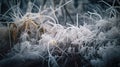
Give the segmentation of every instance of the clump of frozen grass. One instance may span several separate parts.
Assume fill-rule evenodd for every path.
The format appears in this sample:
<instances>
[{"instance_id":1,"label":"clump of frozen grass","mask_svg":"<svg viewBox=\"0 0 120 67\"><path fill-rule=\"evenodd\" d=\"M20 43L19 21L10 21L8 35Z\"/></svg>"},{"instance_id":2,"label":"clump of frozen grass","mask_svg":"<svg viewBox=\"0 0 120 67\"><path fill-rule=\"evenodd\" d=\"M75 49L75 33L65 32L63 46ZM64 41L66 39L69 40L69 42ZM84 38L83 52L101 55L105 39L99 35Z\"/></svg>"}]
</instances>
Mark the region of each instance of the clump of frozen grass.
<instances>
[{"instance_id":1,"label":"clump of frozen grass","mask_svg":"<svg viewBox=\"0 0 120 67\"><path fill-rule=\"evenodd\" d=\"M52 67L57 67L59 66L57 62L56 57L60 59L60 56L63 56L64 53L67 57L69 55L66 53L72 53L72 52L76 53L75 49L79 49L78 50L77 52L81 54L85 59L90 60L91 64L96 67L97 66L101 67L106 65L102 63L106 63L107 65L107 61L112 60L110 59L116 58L120 56L119 49L120 30L119 27L114 24L116 21L116 19L112 17L113 20L107 20L112 18L110 17L107 18L107 19L102 17L99 13L95 12L88 12L82 15L80 15L80 17L86 19L82 21L83 25L79 25L79 21L78 20L79 14L77 14L76 26L68 23L68 25L64 26L58 23L58 21L54 12L58 10L58 9L55 10L47 8L48 9L46 9L42 11L41 9L41 12L35 13L29 12L33 9L27 11L25 15L22 15L19 13L13 12L14 20L14 24L16 24L20 34L18 38L19 38L20 44L18 41L16 44L8 55L9 56L16 58L17 58L17 55L22 55L24 59L33 58L42 58L47 60L48 61L48 65L49 67L52 65L54 66ZM60 55L56 54L53 53L56 51L57 51L61 54ZM113 53L117 52L116 54ZM77 48L74 47L78 46L77 47ZM61 8L60 6L59 9ZM109 55L112 54L111 56Z\"/></svg>"}]
</instances>

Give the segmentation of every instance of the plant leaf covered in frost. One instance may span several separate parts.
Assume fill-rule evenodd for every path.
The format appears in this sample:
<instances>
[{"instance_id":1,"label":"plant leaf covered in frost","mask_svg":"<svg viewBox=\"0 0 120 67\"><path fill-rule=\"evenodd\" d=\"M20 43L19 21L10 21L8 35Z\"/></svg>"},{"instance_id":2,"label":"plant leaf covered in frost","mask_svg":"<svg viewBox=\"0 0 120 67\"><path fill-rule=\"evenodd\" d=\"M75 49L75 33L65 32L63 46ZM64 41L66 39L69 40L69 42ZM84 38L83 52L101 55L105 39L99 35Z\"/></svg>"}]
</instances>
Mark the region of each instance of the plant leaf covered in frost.
<instances>
[{"instance_id":1,"label":"plant leaf covered in frost","mask_svg":"<svg viewBox=\"0 0 120 67\"><path fill-rule=\"evenodd\" d=\"M30 59L38 59L42 58L44 60L48 61L48 67L59 67L59 60L60 58L65 56L69 57L69 53L79 53L84 58L89 61L92 66L95 67L105 67L110 65L118 62L120 64L120 21L115 21L120 19L118 19L113 17L111 17L106 16L107 18L102 17L99 13L95 12L88 12L84 14L80 15L78 15L79 18L77 19L83 18L87 19L82 21L83 25L75 25L67 23L67 25L64 25L57 23L57 19L54 14L54 12L51 8L47 8L43 10L42 10L39 12L38 13L26 12L26 14L22 16L21 17L17 15L18 11L16 14L15 13L13 18L14 22L13 23L17 26L18 30L20 28L21 31L17 33L20 33L19 40L14 46L11 50L7 55L9 57L6 59L17 59L22 58L23 60ZM26 27L25 30L21 30L22 24L23 26L26 21L28 24L29 28ZM5 62L5 60L1 60L3 61L0 61L0 64L4 62ZM35 22L36 23L36 27L35 28L35 24L31 22ZM58 13L61 10L57 10ZM82 23L80 22L78 21L78 23ZM29 31L30 33L30 34L28 33ZM112 19L114 20L109 20ZM85 66L84 64L83 67ZM117 26L116 24L117 22ZM1 47L1 43L0 45Z\"/></svg>"}]
</instances>

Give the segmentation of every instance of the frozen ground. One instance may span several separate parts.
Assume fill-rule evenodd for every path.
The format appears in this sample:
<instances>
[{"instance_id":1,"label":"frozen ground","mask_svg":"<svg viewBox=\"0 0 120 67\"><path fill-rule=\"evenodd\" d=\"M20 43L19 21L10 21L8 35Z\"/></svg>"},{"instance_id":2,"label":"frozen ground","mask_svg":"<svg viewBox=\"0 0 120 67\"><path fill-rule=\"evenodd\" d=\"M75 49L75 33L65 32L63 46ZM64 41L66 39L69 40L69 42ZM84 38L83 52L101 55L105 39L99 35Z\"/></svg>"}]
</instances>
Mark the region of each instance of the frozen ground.
<instances>
[{"instance_id":1,"label":"frozen ground","mask_svg":"<svg viewBox=\"0 0 120 67\"><path fill-rule=\"evenodd\" d=\"M96 3L90 3L94 1L90 1L86 0L84 1L78 0L78 1L78 6L73 4L77 4L74 0L60 0L60 2L55 2L52 0L51 1L47 0L47 1L43 7L43 5L39 7L36 2L29 2L21 5L24 7L20 8L21 7L18 2L18 4L11 7L7 12L2 15L1 19L5 19L9 20L5 22L1 21L0 26L0 67L120 67L120 19L119 14L120 4L119 0L113 0L115 1L109 3L107 0L105 1L100 0L99 3L95 2ZM104 7L99 4L100 3L104 4ZM40 1L43 2L42 0Z\"/></svg>"}]
</instances>

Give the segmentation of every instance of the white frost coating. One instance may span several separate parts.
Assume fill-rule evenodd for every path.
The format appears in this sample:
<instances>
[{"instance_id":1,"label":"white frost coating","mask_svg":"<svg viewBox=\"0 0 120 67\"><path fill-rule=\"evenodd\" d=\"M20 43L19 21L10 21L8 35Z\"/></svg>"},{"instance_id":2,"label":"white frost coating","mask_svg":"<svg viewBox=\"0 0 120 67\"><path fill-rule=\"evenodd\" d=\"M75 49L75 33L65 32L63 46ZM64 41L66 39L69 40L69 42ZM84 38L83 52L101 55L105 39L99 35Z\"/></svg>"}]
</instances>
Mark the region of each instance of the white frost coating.
<instances>
[{"instance_id":1,"label":"white frost coating","mask_svg":"<svg viewBox=\"0 0 120 67\"><path fill-rule=\"evenodd\" d=\"M120 36L120 27L115 25L114 22L116 23L116 20L117 19L108 17L107 19L105 18L104 18L99 14L95 12L88 12L89 16L83 15L80 16L86 20L81 22L83 22L83 25L79 25L80 21L79 23L78 13L77 16L77 25L67 24L69 25L64 26L58 23L60 23L57 18L56 15L53 15L56 11L65 5L65 4L54 10L52 8L52 10L48 8L40 12L36 13L29 12L33 9L31 7L28 8L31 8L25 15L21 16L18 16L22 14L18 11L17 13L13 12L13 17L14 15L13 21L14 19L14 24L16 24L17 28L20 28L26 21L28 25L28 27L25 26L25 30L21 30L19 39L20 43L18 42L15 44L11 51L8 55L9 56L16 58L17 58L19 54L21 56L25 59L32 58L32 59L41 58L46 59L47 57L48 62L48 66L50 67L50 63L51 65L52 63L53 67L58 67L57 59L55 58L59 56L54 52L57 51L61 54L62 57L64 55L62 54L69 55L65 52L71 53L74 52L75 54L76 45L78 49L78 53L80 53L85 59L90 60L91 64L96 67L104 67L107 62L110 61L115 58L117 60L116 58L120 59L119 57L120 55L120 42L119 44ZM87 20L89 20L91 21L84 22ZM115 19L113 20L108 20L108 19ZM70 2L69 0L66 4ZM60 14L62 13L61 11ZM17 15L18 12L19 14ZM27 32L29 31L30 33ZM30 25L30 29L29 27Z\"/></svg>"}]
</instances>

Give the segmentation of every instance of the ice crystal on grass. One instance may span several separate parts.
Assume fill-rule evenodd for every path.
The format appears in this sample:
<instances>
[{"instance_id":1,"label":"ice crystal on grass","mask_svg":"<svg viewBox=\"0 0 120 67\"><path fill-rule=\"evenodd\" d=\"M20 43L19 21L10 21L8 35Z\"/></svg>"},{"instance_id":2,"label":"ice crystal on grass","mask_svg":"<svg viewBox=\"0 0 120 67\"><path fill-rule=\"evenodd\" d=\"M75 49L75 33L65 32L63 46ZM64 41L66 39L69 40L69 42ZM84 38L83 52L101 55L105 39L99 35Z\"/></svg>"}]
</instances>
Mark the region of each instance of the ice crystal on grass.
<instances>
[{"instance_id":1,"label":"ice crystal on grass","mask_svg":"<svg viewBox=\"0 0 120 67\"><path fill-rule=\"evenodd\" d=\"M76 23L74 24L70 24L68 18L65 18L68 20L66 24L67 25L62 25L61 23L65 21L59 22L59 20L57 19L62 19L58 17L62 16L62 13L61 8L62 8L66 5L72 1L70 0L61 6L54 9L51 7L42 10L41 11L39 7L39 11L35 13L33 12L32 11L34 6L37 6L33 3L29 2L28 5L29 6L26 13L22 14L20 9L18 5L16 7L12 7L13 12L10 13L11 17L12 15L13 22L9 24L10 28L11 29L6 28L4 29L10 30L10 35L9 35L11 39L8 41L16 41L12 43L13 45L9 51L10 52L6 54L7 58L6 60L4 59L0 61L0 65L4 65L5 62L16 59L28 60L29 59L42 59L38 61L43 62L43 66L45 61L45 64L46 62L48 67L55 67L64 66L64 67L68 65L68 63L74 62L73 65L77 67L82 66L88 67L92 65L94 67L104 67L112 65L117 66L120 62L120 57L119 59L120 53L120 28L120 24L117 25L120 21L117 19L116 14L114 14L115 16L110 17L109 15L102 15L98 13L98 12L94 10L93 12L88 11L83 14L77 14L76 17ZM4 46L1 43L3 43L2 36L0 36L1 37L0 41L0 46ZM0 27L0 31L6 33L6 30L2 31L1 30L4 27ZM0 33L1 35L5 35L3 34ZM1 51L3 49L1 48L0 48ZM8 12L9 13L10 9ZM55 13L58 12L57 14ZM9 34L4 34L7 35Z\"/></svg>"}]
</instances>

